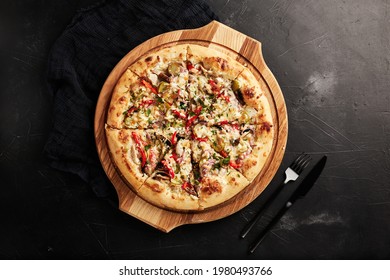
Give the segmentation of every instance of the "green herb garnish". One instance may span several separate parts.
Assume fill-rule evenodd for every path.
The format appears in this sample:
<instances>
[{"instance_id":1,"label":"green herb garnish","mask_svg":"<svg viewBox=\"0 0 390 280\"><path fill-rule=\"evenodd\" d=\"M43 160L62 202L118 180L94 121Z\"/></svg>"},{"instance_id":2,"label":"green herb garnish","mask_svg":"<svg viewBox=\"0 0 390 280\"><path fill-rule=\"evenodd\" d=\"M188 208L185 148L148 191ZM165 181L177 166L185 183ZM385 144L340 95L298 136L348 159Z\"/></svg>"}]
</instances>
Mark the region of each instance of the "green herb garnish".
<instances>
[{"instance_id":1,"label":"green herb garnish","mask_svg":"<svg viewBox=\"0 0 390 280\"><path fill-rule=\"evenodd\" d=\"M227 157L222 159L221 162L222 165L228 165L230 161L230 156Z\"/></svg>"},{"instance_id":2,"label":"green herb garnish","mask_svg":"<svg viewBox=\"0 0 390 280\"><path fill-rule=\"evenodd\" d=\"M148 108L146 111L146 116L149 116L151 113L151 109Z\"/></svg>"}]
</instances>

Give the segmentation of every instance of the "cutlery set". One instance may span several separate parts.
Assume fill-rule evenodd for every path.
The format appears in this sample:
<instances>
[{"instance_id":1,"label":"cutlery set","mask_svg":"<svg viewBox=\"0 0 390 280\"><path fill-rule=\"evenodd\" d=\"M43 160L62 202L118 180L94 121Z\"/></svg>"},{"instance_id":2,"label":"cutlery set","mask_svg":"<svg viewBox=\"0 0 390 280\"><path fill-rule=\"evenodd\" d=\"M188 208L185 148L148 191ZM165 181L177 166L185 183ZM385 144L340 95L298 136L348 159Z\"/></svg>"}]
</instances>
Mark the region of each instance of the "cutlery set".
<instances>
[{"instance_id":1,"label":"cutlery set","mask_svg":"<svg viewBox=\"0 0 390 280\"><path fill-rule=\"evenodd\" d=\"M285 171L285 179L283 183L277 187L263 207L260 208L254 218L245 226L240 235L241 238L245 238L252 229L259 223L259 233L254 243L249 247L249 253L253 253L263 240L266 235L292 205L299 199L304 197L314 184L320 175L326 163L327 157L323 156L306 174L302 174L305 169L310 165L312 159L306 152L299 155ZM299 184L293 192L289 191L287 196L284 192L287 188L291 188L290 184L296 182L301 175L305 175L303 179L298 182Z\"/></svg>"}]
</instances>

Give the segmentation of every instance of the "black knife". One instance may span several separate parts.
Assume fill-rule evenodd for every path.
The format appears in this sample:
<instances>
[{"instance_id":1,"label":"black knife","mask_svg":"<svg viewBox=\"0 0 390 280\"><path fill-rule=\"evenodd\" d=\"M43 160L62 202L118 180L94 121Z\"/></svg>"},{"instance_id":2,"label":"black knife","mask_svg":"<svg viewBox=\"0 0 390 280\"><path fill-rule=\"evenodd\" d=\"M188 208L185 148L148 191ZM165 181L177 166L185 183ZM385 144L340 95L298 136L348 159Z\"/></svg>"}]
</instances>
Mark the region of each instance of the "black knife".
<instances>
[{"instance_id":1,"label":"black knife","mask_svg":"<svg viewBox=\"0 0 390 280\"><path fill-rule=\"evenodd\" d=\"M297 188L292 194L291 196L283 201L279 201L279 205L280 205L276 211L275 210L268 212L268 211L264 214L263 225L263 229L257 239L249 249L249 253L253 253L263 240L267 233L279 220L285 213L298 199L303 198L312 187L320 175L327 161L327 157L323 156L309 172L305 177Z\"/></svg>"}]
</instances>

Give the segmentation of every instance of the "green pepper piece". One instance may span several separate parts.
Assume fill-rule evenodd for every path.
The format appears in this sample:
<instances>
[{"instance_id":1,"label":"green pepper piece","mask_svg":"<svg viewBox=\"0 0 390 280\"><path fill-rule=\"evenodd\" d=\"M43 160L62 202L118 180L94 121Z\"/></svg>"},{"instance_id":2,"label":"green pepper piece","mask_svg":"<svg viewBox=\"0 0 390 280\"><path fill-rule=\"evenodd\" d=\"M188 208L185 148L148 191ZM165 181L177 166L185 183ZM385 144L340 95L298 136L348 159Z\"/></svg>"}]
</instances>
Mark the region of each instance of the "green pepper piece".
<instances>
[{"instance_id":1,"label":"green pepper piece","mask_svg":"<svg viewBox=\"0 0 390 280\"><path fill-rule=\"evenodd\" d=\"M174 75L178 75L180 71L180 64L176 62L173 62L168 65L168 69L167 69L169 73L169 74Z\"/></svg>"},{"instance_id":2,"label":"green pepper piece","mask_svg":"<svg viewBox=\"0 0 390 280\"><path fill-rule=\"evenodd\" d=\"M240 89L240 84L238 80L236 79L232 81L232 90L235 92Z\"/></svg>"},{"instance_id":3,"label":"green pepper piece","mask_svg":"<svg viewBox=\"0 0 390 280\"><path fill-rule=\"evenodd\" d=\"M168 83L164 81L163 81L159 84L158 88L158 92L161 93L167 90L168 86L169 88L169 83Z\"/></svg>"},{"instance_id":4,"label":"green pepper piece","mask_svg":"<svg viewBox=\"0 0 390 280\"><path fill-rule=\"evenodd\" d=\"M128 126L128 128L131 124L131 119L132 118L128 117L126 118L125 118L124 122L125 126Z\"/></svg>"}]
</instances>

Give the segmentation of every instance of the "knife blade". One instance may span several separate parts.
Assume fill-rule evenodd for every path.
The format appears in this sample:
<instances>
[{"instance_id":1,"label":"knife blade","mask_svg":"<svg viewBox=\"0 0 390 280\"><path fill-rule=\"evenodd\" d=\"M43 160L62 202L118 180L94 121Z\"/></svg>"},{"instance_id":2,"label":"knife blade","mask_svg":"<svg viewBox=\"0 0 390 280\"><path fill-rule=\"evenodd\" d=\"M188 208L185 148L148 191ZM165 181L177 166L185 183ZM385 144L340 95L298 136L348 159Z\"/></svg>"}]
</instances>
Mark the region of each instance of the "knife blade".
<instances>
[{"instance_id":1,"label":"knife blade","mask_svg":"<svg viewBox=\"0 0 390 280\"><path fill-rule=\"evenodd\" d=\"M264 226L255 242L251 245L249 249L249 253L253 253L263 240L265 238L266 234L280 219L291 206L298 200L304 197L309 191L313 186L320 175L325 166L327 160L327 156L323 156L314 166L304 178L294 192L290 196L279 204L280 205L277 210L273 209L272 211L266 211L263 216L264 218L262 224Z\"/></svg>"}]
</instances>

